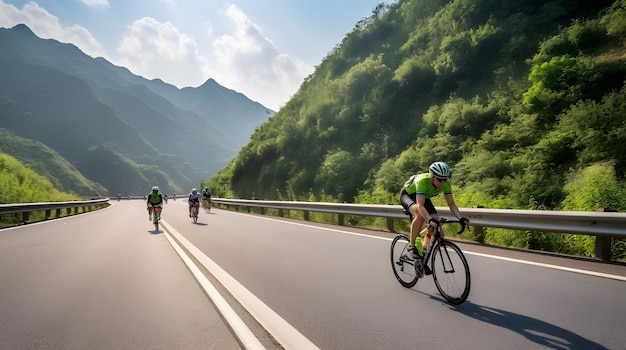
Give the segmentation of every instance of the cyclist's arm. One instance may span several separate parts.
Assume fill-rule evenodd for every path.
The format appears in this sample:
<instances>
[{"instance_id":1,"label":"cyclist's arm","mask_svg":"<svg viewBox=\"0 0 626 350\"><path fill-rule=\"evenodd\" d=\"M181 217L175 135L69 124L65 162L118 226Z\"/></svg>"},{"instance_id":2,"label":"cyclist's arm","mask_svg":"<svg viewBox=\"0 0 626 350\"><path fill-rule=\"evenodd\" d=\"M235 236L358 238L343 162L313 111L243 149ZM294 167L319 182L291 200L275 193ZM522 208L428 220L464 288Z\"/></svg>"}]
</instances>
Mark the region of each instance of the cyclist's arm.
<instances>
[{"instance_id":1,"label":"cyclist's arm","mask_svg":"<svg viewBox=\"0 0 626 350\"><path fill-rule=\"evenodd\" d=\"M452 194L446 194L445 197L447 203L452 213L456 218L460 220L464 218L460 212L453 198ZM467 220L467 224L469 224L469 220L465 219Z\"/></svg>"}]
</instances>

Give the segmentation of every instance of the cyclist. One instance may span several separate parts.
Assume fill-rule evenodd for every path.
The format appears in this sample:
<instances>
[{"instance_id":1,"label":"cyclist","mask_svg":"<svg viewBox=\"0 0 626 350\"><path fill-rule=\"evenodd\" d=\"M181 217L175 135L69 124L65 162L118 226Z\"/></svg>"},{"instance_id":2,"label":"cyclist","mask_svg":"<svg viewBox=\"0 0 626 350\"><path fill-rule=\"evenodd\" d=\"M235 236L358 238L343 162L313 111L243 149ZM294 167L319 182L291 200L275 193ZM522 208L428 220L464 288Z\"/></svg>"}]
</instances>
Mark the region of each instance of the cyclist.
<instances>
[{"instance_id":1,"label":"cyclist","mask_svg":"<svg viewBox=\"0 0 626 350\"><path fill-rule=\"evenodd\" d=\"M211 207L211 193L210 189L206 186L205 186L202 192L202 197L206 203L209 211L210 211Z\"/></svg>"},{"instance_id":2,"label":"cyclist","mask_svg":"<svg viewBox=\"0 0 626 350\"><path fill-rule=\"evenodd\" d=\"M431 237L431 233L438 223L438 214L430 199L443 191L447 203L453 215L460 221L462 225L469 225L469 220L463 217L454 201L452 194L452 186L449 178L451 173L450 167L444 162L435 162L430 165L428 173L417 174L410 177L404 185L400 193L400 202L407 214L412 214L412 221L410 227L410 235L409 252L412 258L417 259L421 258L420 253L427 247ZM416 239L425 221L429 226L429 231L421 242L421 246L415 247L416 243Z\"/></svg>"},{"instance_id":3,"label":"cyclist","mask_svg":"<svg viewBox=\"0 0 626 350\"><path fill-rule=\"evenodd\" d=\"M196 207L196 212L198 212L201 197L196 188L193 188L191 192L188 197L189 211L189 217L192 217L191 210L193 205L194 206Z\"/></svg>"},{"instance_id":4,"label":"cyclist","mask_svg":"<svg viewBox=\"0 0 626 350\"><path fill-rule=\"evenodd\" d=\"M152 190L147 196L147 207L149 215L149 220L151 220L151 218L153 207L158 207L162 210L163 203L163 199L162 195L159 191L159 187L155 186L151 188L153 189ZM162 211L158 211L158 220L160 220L161 212Z\"/></svg>"}]
</instances>

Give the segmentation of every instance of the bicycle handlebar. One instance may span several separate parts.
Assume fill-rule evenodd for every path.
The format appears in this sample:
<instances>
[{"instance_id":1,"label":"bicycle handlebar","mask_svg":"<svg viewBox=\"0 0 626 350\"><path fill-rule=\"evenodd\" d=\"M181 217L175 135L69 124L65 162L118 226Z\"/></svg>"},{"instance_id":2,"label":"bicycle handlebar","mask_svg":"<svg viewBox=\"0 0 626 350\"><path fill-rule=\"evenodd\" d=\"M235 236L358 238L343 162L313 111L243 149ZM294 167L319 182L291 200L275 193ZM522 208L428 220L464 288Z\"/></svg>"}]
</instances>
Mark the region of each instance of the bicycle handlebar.
<instances>
[{"instance_id":1,"label":"bicycle handlebar","mask_svg":"<svg viewBox=\"0 0 626 350\"><path fill-rule=\"evenodd\" d=\"M438 223L438 225L448 224L455 223L462 223L458 220L449 220L445 218L441 218ZM456 233L457 235L460 234L465 231L466 228L470 231L469 225L465 225L461 224L461 230Z\"/></svg>"}]
</instances>

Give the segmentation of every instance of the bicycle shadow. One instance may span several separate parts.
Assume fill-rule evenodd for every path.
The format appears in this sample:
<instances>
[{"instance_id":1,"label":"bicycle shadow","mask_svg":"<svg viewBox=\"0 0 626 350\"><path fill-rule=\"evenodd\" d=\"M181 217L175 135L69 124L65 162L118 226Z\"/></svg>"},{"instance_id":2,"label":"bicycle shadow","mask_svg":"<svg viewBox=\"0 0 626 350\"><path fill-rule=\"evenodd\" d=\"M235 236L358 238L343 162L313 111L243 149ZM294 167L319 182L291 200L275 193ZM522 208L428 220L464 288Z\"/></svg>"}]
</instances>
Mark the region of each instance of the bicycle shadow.
<instances>
[{"instance_id":1,"label":"bicycle shadow","mask_svg":"<svg viewBox=\"0 0 626 350\"><path fill-rule=\"evenodd\" d=\"M159 234L163 232L160 228L159 230L149 230L148 232L149 234L153 234L154 235Z\"/></svg>"},{"instance_id":2,"label":"bicycle shadow","mask_svg":"<svg viewBox=\"0 0 626 350\"><path fill-rule=\"evenodd\" d=\"M206 223L201 222L197 221L199 222L192 222L193 224L201 226L208 226L208 224Z\"/></svg>"},{"instance_id":3,"label":"bicycle shadow","mask_svg":"<svg viewBox=\"0 0 626 350\"><path fill-rule=\"evenodd\" d=\"M566 329L554 325L534 318L502 310L474 304L469 301L467 301L462 304L457 306L450 305L450 309L483 322L491 324L499 327L508 329L521 335L527 339L539 345L554 349L567 349L571 350L580 349L607 349L606 347L583 337ZM443 303L448 303L442 298L430 295L431 298L439 300Z\"/></svg>"}]
</instances>

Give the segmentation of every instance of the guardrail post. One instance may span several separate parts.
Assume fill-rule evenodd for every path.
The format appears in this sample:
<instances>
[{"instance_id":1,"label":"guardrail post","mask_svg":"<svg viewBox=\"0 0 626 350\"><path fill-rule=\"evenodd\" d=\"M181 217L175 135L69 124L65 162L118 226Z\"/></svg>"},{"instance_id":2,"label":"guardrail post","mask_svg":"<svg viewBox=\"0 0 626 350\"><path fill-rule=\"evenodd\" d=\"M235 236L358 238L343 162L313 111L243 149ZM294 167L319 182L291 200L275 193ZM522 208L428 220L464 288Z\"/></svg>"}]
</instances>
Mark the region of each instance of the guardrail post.
<instances>
[{"instance_id":1,"label":"guardrail post","mask_svg":"<svg viewBox=\"0 0 626 350\"><path fill-rule=\"evenodd\" d=\"M55 213L55 217L58 218L61 216L61 209L56 209Z\"/></svg>"},{"instance_id":2,"label":"guardrail post","mask_svg":"<svg viewBox=\"0 0 626 350\"><path fill-rule=\"evenodd\" d=\"M30 212L23 212L22 215L22 220L25 225L28 222L29 218L29 216Z\"/></svg>"},{"instance_id":3,"label":"guardrail post","mask_svg":"<svg viewBox=\"0 0 626 350\"><path fill-rule=\"evenodd\" d=\"M596 236L595 248L595 256L603 260L610 261L611 259L611 241L612 241L611 237ZM598 211L601 212L616 212L618 211L606 208L599 208Z\"/></svg>"},{"instance_id":4,"label":"guardrail post","mask_svg":"<svg viewBox=\"0 0 626 350\"><path fill-rule=\"evenodd\" d=\"M309 221L309 211L303 211L303 217L305 221Z\"/></svg>"},{"instance_id":5,"label":"guardrail post","mask_svg":"<svg viewBox=\"0 0 626 350\"><path fill-rule=\"evenodd\" d=\"M343 226L344 226L344 215L343 213L339 213L338 216L338 225Z\"/></svg>"},{"instance_id":6,"label":"guardrail post","mask_svg":"<svg viewBox=\"0 0 626 350\"><path fill-rule=\"evenodd\" d=\"M394 228L394 223L393 218L387 218L386 222L387 224L387 228L390 232L395 233Z\"/></svg>"},{"instance_id":7,"label":"guardrail post","mask_svg":"<svg viewBox=\"0 0 626 350\"><path fill-rule=\"evenodd\" d=\"M50 219L51 210L50 212L50 210L46 210L45 213L45 218L46 220Z\"/></svg>"},{"instance_id":8,"label":"guardrail post","mask_svg":"<svg viewBox=\"0 0 626 350\"><path fill-rule=\"evenodd\" d=\"M283 217L284 216L283 213L283 209L281 208L282 209L278 209L278 215L279 217Z\"/></svg>"}]
</instances>

